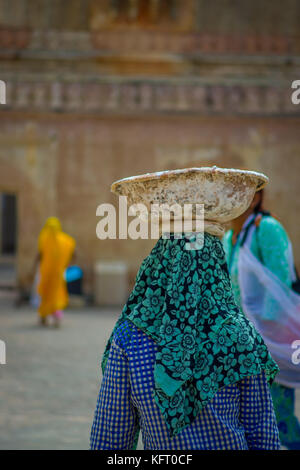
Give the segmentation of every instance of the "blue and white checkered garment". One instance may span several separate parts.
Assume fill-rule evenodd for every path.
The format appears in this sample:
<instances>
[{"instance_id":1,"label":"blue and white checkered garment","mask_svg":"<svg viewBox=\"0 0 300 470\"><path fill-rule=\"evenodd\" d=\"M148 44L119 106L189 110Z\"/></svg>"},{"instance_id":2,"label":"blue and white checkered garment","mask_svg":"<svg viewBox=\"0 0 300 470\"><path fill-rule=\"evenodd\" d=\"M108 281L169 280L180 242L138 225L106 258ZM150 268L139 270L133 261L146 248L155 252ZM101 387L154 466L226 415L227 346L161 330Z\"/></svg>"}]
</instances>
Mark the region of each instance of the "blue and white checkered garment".
<instances>
[{"instance_id":1,"label":"blue and white checkered garment","mask_svg":"<svg viewBox=\"0 0 300 470\"><path fill-rule=\"evenodd\" d=\"M156 345L148 336L127 321L116 330L101 386L91 433L91 449L111 450L113 449L124 450L133 448L137 429L141 427L144 449L159 450L186 450L190 449L207 450L280 450L279 435L269 386L263 374L245 379L236 384L225 387L218 391L213 399L200 413L192 425L171 438L161 413L153 398Z\"/></svg>"}]
</instances>

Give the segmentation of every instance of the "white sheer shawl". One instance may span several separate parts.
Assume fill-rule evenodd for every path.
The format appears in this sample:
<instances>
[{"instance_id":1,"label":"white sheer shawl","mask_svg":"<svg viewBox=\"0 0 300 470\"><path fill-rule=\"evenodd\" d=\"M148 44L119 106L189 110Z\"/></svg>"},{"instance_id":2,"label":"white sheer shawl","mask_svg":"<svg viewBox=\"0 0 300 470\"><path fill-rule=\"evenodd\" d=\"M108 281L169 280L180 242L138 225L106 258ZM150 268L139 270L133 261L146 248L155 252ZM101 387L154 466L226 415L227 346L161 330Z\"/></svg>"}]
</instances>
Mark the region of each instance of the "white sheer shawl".
<instances>
[{"instance_id":1,"label":"white sheer shawl","mask_svg":"<svg viewBox=\"0 0 300 470\"><path fill-rule=\"evenodd\" d=\"M286 285L253 255L250 248L252 238L256 228L254 224L250 230L245 244L240 247L239 262L238 269L242 303L242 307L246 315L254 325L265 341L273 358L278 364L280 371L276 378L276 382L292 388L300 388L300 296ZM292 249L290 244L290 260L291 279L295 280L295 273Z\"/></svg>"}]
</instances>

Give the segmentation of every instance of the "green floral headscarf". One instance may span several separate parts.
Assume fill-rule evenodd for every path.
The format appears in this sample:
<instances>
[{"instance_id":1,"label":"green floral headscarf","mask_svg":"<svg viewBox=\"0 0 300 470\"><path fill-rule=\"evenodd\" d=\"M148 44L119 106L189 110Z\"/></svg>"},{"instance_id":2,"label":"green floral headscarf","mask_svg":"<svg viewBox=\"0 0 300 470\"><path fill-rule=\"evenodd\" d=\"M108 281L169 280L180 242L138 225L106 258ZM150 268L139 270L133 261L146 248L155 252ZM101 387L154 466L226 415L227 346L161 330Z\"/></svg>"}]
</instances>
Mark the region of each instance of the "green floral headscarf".
<instances>
[{"instance_id":1,"label":"green floral headscarf","mask_svg":"<svg viewBox=\"0 0 300 470\"><path fill-rule=\"evenodd\" d=\"M169 239L160 238L151 253L143 262L138 273L135 286L124 308L116 328L127 319L153 339L157 346L154 374L155 381L154 398L162 413L172 436L176 435L184 428L190 425L199 413L221 388L264 371L268 380L272 382L279 368L272 359L262 338L240 310L234 299L223 247L221 241L215 236L204 234L204 245L201 249L191 250L186 249L187 238L176 239L172 234ZM105 351L102 365L104 370L113 336L112 334Z\"/></svg>"}]
</instances>

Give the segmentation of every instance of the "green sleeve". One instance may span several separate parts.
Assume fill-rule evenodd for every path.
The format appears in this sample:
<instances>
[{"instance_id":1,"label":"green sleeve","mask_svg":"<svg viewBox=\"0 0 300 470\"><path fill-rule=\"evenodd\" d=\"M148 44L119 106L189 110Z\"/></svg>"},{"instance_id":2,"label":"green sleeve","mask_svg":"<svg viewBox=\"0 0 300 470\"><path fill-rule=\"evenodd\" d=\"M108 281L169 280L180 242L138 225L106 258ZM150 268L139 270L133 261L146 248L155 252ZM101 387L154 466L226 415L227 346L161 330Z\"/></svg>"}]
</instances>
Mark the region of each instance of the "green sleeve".
<instances>
[{"instance_id":1,"label":"green sleeve","mask_svg":"<svg viewBox=\"0 0 300 470\"><path fill-rule=\"evenodd\" d=\"M232 250L232 238L233 232L234 231L230 230L226 232L223 238L223 245L226 257L226 260L228 264L229 262Z\"/></svg>"},{"instance_id":2,"label":"green sleeve","mask_svg":"<svg viewBox=\"0 0 300 470\"><path fill-rule=\"evenodd\" d=\"M272 217L264 217L261 222L258 229L258 241L259 255L263 264L279 278L284 284L291 286L291 279L289 261L289 238L286 231L280 223Z\"/></svg>"}]
</instances>

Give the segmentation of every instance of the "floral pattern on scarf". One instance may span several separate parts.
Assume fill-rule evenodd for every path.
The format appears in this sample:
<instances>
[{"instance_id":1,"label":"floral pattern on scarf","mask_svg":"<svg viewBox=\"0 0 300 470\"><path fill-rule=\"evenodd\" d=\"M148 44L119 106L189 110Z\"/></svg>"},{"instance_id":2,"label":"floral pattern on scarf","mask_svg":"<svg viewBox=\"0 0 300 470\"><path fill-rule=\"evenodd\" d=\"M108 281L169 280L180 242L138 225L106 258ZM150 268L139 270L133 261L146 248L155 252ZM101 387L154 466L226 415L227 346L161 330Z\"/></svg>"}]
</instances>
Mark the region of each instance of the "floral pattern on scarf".
<instances>
[{"instance_id":1,"label":"floral pattern on scarf","mask_svg":"<svg viewBox=\"0 0 300 470\"><path fill-rule=\"evenodd\" d=\"M279 368L271 357L263 340L254 327L246 318L235 302L222 243L217 237L205 233L203 249L186 250L187 238L176 239L173 234L167 239L160 238L150 254L143 262L138 273L135 285L116 327L126 318L153 339L157 346L157 352L154 372L155 382L154 398L162 413L172 436L191 424L202 408L206 406L219 389L264 371L271 384ZM103 361L104 370L113 334L105 350Z\"/></svg>"}]
</instances>

